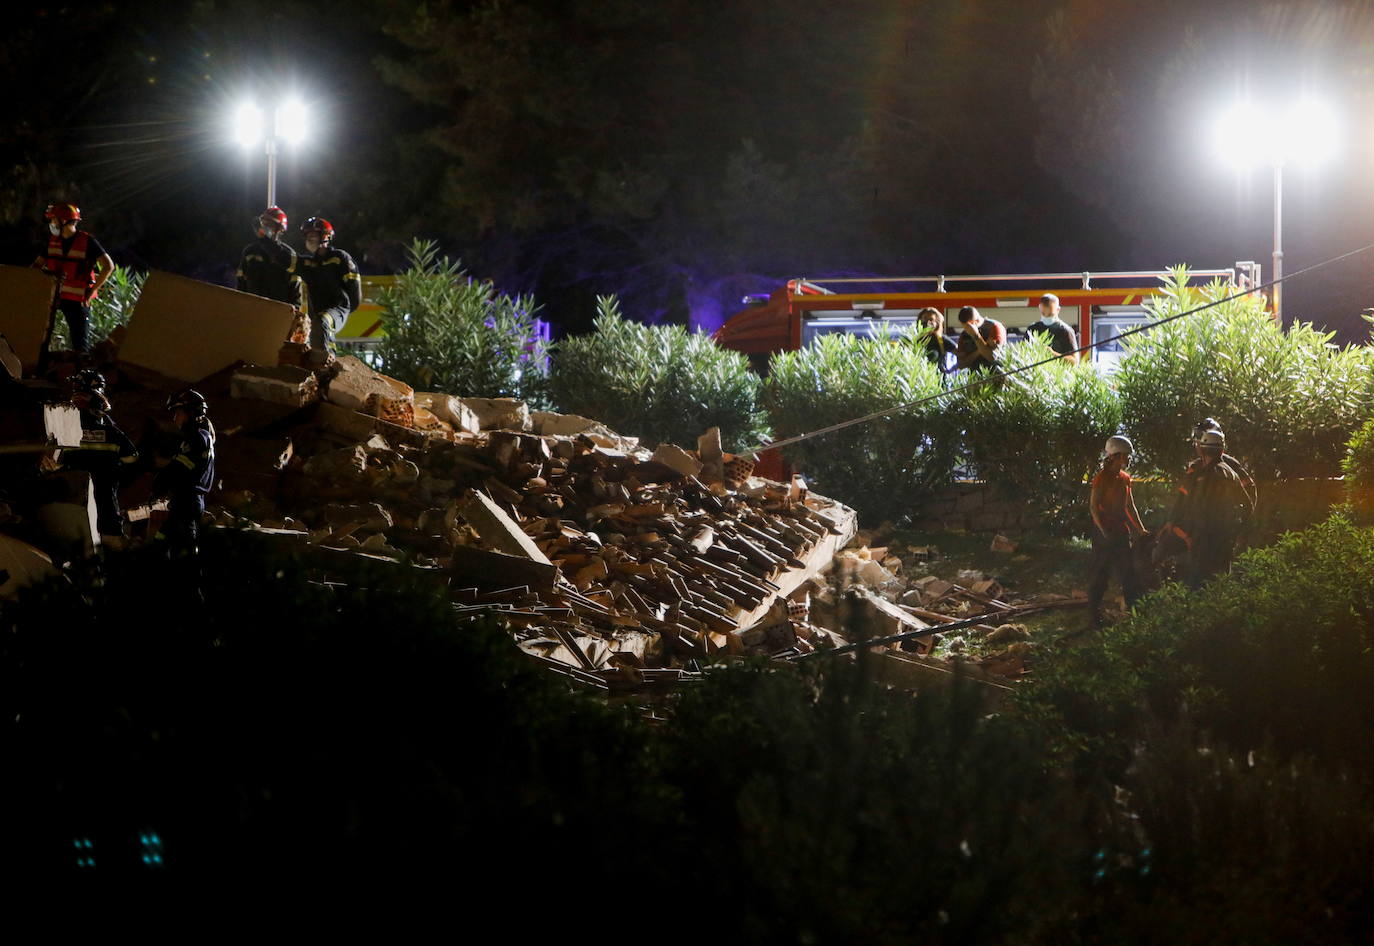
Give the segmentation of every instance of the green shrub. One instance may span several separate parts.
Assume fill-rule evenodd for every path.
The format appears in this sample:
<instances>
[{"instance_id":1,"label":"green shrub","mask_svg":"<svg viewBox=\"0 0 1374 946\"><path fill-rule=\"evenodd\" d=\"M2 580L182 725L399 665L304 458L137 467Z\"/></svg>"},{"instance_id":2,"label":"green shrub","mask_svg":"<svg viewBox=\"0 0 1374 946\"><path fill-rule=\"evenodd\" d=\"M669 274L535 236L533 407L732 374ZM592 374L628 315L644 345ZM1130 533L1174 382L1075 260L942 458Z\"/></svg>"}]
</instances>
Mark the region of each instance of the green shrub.
<instances>
[{"instance_id":1,"label":"green shrub","mask_svg":"<svg viewBox=\"0 0 1374 946\"><path fill-rule=\"evenodd\" d=\"M1021 712L1042 719L1088 762L1121 772L1152 725L1169 724L1186 713L1196 725L1242 751L1269 745L1286 756L1309 754L1328 768L1350 768L1374 786L1374 749L1366 736L1374 721L1374 693L1366 684L1374 672L1374 530L1359 528L1339 512L1317 527L1283 536L1274 546L1247 551L1229 572L1194 592L1172 582L1142 602L1129 619L1081 645L1050 654L1038 665L1035 685L1019 693Z\"/></svg>"},{"instance_id":2,"label":"green shrub","mask_svg":"<svg viewBox=\"0 0 1374 946\"><path fill-rule=\"evenodd\" d=\"M94 345L106 339L115 328L128 324L148 274L115 264L108 280L90 305L89 342ZM53 350L69 349L70 341L65 320L59 313L55 318L52 341L49 347Z\"/></svg>"},{"instance_id":3,"label":"green shrub","mask_svg":"<svg viewBox=\"0 0 1374 946\"><path fill-rule=\"evenodd\" d=\"M1257 295L1237 298L1127 338L1127 353L1114 380L1122 400L1125 428L1136 443L1143 463L1168 474L1177 471L1192 455L1186 440L1193 426L1205 416L1216 417L1228 434L1227 451L1242 459L1258 479L1336 475L1345 444L1354 430L1370 413L1372 355L1367 348L1332 349L1331 334L1319 332L1306 323L1296 323L1286 332L1276 325ZM1187 267L1176 267L1162 294L1147 303L1154 317L1164 318L1225 297L1235 290L1219 281L1201 288L1187 286Z\"/></svg>"},{"instance_id":4,"label":"green shrub","mask_svg":"<svg viewBox=\"0 0 1374 946\"><path fill-rule=\"evenodd\" d=\"M534 317L536 307L531 297L513 297L497 293L489 283L470 278L459 261L444 258L435 242L416 241L407 249L411 267L380 295L383 335L376 351L383 371L421 390L434 390L461 396L526 398L539 406L545 399L547 347L537 335Z\"/></svg>"},{"instance_id":5,"label":"green shrub","mask_svg":"<svg viewBox=\"0 0 1374 946\"><path fill-rule=\"evenodd\" d=\"M894 518L908 514L930 489L947 481L957 457L955 430L948 419L948 405L939 399L783 449L787 459L822 493L854 505L866 518ZM810 348L777 354L771 360L765 395L769 417L778 438L783 438L937 394L943 389L942 374L908 338L896 343L844 334L822 335Z\"/></svg>"},{"instance_id":6,"label":"green shrub","mask_svg":"<svg viewBox=\"0 0 1374 946\"><path fill-rule=\"evenodd\" d=\"M1347 494L1352 501L1362 508L1368 504L1369 497L1374 494L1374 417L1362 425L1351 438L1347 446L1347 451L1341 462L1342 473L1346 479Z\"/></svg>"},{"instance_id":7,"label":"green shrub","mask_svg":"<svg viewBox=\"0 0 1374 946\"><path fill-rule=\"evenodd\" d=\"M646 326L623 319L615 297L598 298L598 312L592 333L563 340L553 361L549 380L552 397L561 410L597 419L621 433L640 437L650 444L667 441L694 449L698 436L711 426L719 426L726 450L741 450L767 439L766 419L759 402L761 381L742 354L722 349L708 335L688 332L679 326Z\"/></svg>"},{"instance_id":8,"label":"green shrub","mask_svg":"<svg viewBox=\"0 0 1374 946\"><path fill-rule=\"evenodd\" d=\"M1026 502L1050 512L1067 503L1082 503L1086 498L1082 483L1095 467L1105 439L1118 431L1122 407L1107 381L1096 370L1057 359L995 382L959 394L948 408L960 423L965 451L978 476L1001 490L1026 498ZM1009 348L1002 365L1008 372L1050 358L1054 354L1042 337L1036 336Z\"/></svg>"}]
</instances>

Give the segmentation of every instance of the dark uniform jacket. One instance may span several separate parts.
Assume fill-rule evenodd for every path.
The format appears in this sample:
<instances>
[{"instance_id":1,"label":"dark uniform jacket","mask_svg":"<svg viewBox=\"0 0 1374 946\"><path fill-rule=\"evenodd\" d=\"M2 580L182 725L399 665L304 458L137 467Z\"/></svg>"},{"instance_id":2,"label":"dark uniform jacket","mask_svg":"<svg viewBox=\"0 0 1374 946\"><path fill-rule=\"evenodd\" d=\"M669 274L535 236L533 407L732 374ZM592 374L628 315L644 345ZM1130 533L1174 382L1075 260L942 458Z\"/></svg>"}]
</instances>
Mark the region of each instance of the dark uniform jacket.
<instances>
[{"instance_id":1,"label":"dark uniform jacket","mask_svg":"<svg viewBox=\"0 0 1374 946\"><path fill-rule=\"evenodd\" d=\"M322 247L315 255L301 255L298 260L298 270L305 284L311 313L319 313L331 309L346 308L350 312L358 307L361 301L361 287L358 269L350 255L344 251L330 247Z\"/></svg>"},{"instance_id":2,"label":"dark uniform jacket","mask_svg":"<svg viewBox=\"0 0 1374 946\"><path fill-rule=\"evenodd\" d=\"M83 410L80 414L82 427L82 440L79 448L68 448L63 451L62 464L67 467L97 473L107 473L122 468L131 468L138 458L138 452L132 441L113 421L106 413Z\"/></svg>"},{"instance_id":3,"label":"dark uniform jacket","mask_svg":"<svg viewBox=\"0 0 1374 946\"><path fill-rule=\"evenodd\" d=\"M236 275L238 290L301 307L303 300L303 292L297 264L297 256L294 250L277 240L265 236L259 238L244 248Z\"/></svg>"},{"instance_id":4,"label":"dark uniform jacket","mask_svg":"<svg viewBox=\"0 0 1374 946\"><path fill-rule=\"evenodd\" d=\"M186 499L197 500L207 494L214 480L214 433L207 423L203 426L193 421L183 425L181 432L183 439L178 452L166 466L160 470L154 482L153 493L160 496L169 496L173 502Z\"/></svg>"}]
</instances>

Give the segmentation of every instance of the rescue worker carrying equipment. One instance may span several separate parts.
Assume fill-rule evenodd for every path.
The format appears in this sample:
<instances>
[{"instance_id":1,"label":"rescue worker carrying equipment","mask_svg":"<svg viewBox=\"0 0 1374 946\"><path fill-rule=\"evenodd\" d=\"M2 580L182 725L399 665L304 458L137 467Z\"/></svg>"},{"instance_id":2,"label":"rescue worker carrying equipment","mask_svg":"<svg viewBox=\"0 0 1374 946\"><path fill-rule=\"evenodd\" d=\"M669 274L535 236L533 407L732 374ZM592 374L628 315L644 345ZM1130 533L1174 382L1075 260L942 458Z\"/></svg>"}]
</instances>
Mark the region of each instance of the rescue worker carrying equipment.
<instances>
[{"instance_id":1,"label":"rescue worker carrying equipment","mask_svg":"<svg viewBox=\"0 0 1374 946\"><path fill-rule=\"evenodd\" d=\"M79 409L82 428L81 446L62 450L61 463L65 468L87 472L91 476L97 512L97 529L103 537L123 538L123 523L118 500L118 489L135 472L138 452L130 438L109 418L110 403L105 394L105 379L101 373L93 369L85 369L74 375L72 400Z\"/></svg>"}]
</instances>

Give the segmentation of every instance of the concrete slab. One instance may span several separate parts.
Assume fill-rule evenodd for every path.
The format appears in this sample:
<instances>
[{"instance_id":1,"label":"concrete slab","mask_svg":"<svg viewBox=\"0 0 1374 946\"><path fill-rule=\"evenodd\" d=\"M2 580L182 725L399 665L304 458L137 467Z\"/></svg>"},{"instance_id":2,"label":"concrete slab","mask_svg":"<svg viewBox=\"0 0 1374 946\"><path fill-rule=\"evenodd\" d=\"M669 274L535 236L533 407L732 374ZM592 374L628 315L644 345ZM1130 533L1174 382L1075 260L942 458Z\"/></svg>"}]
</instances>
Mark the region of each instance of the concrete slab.
<instances>
[{"instance_id":1,"label":"concrete slab","mask_svg":"<svg viewBox=\"0 0 1374 946\"><path fill-rule=\"evenodd\" d=\"M295 312L290 305L156 270L148 276L128 327L128 335L120 350L120 360L187 383L207 377L239 361L260 365L275 365L279 351L290 330Z\"/></svg>"},{"instance_id":2,"label":"concrete slab","mask_svg":"<svg viewBox=\"0 0 1374 946\"><path fill-rule=\"evenodd\" d=\"M19 359L26 373L32 373L36 368L41 346L46 335L54 288L54 279L33 268L0 264L0 330Z\"/></svg>"}]
</instances>

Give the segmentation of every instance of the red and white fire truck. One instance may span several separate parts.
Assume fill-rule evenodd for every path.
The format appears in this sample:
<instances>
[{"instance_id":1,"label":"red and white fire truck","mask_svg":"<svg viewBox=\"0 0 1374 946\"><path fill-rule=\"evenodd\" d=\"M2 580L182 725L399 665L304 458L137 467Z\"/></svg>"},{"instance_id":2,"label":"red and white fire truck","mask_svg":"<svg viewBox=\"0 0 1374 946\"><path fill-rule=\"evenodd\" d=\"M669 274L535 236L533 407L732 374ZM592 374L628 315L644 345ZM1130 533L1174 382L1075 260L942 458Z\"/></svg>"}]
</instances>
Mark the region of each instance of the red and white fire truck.
<instances>
[{"instance_id":1,"label":"red and white fire truck","mask_svg":"<svg viewBox=\"0 0 1374 946\"><path fill-rule=\"evenodd\" d=\"M1061 301L1061 318L1076 328L1081 343L1100 342L1149 321L1144 302L1161 291L1161 280L1171 275L1165 271L1131 271L972 276L795 278L768 295L744 297L746 308L729 318L714 336L721 346L747 354L757 370L764 373L771 353L805 348L821 335L839 332L889 338L914 325L920 309L934 307L945 313L948 332L958 331L957 311L968 304L1006 325L1013 341L1040 316L1037 302L1043 293L1055 293ZM1249 289L1261 284L1260 265L1246 261L1227 269L1190 271L1190 280L1195 286L1218 278L1235 287ZM1122 354L1119 342L1093 349L1092 360L1101 370L1111 371Z\"/></svg>"}]
</instances>

